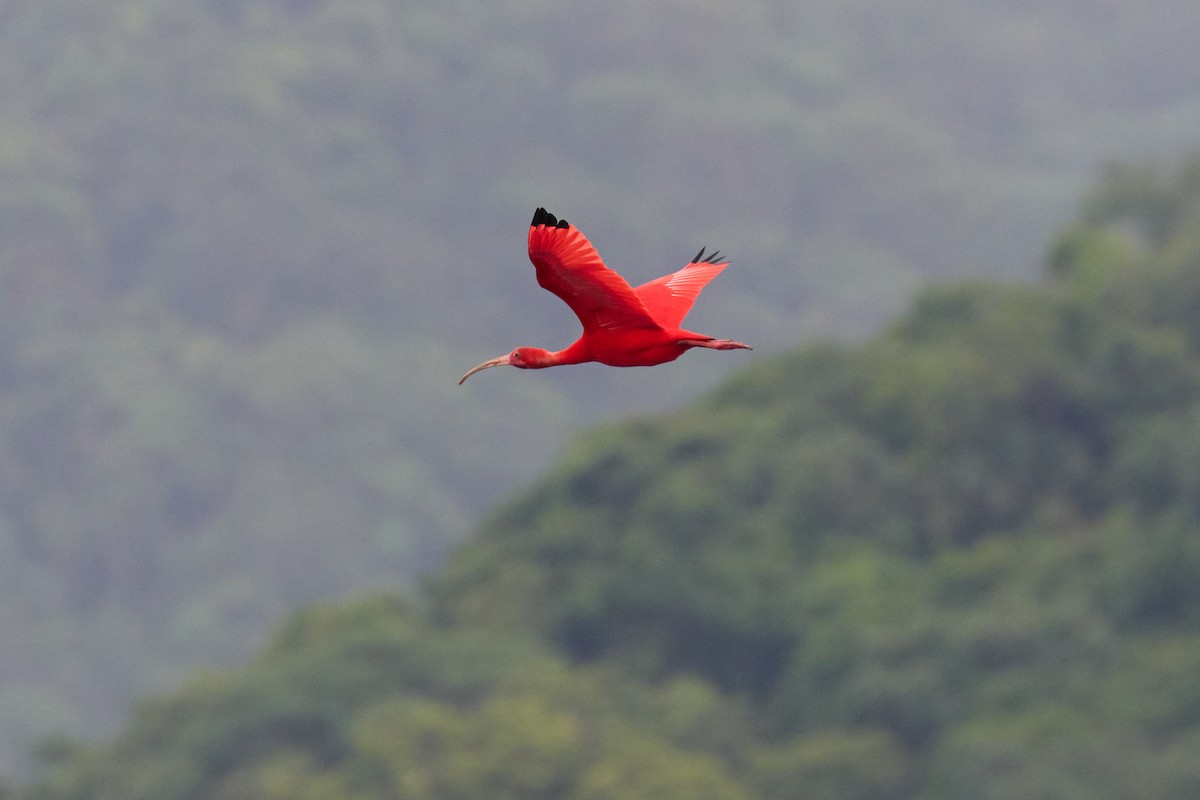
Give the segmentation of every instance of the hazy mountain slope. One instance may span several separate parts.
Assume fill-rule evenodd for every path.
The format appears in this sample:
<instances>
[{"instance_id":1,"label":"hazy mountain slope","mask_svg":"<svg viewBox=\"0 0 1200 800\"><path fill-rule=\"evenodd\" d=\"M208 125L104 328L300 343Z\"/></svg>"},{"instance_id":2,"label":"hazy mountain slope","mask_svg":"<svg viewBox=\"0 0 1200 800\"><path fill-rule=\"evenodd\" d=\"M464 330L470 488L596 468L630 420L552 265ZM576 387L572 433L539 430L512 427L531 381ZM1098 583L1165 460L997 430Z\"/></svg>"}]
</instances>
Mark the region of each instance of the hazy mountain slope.
<instances>
[{"instance_id":1,"label":"hazy mountain slope","mask_svg":"<svg viewBox=\"0 0 1200 800\"><path fill-rule=\"evenodd\" d=\"M703 243L733 253L736 265L709 289L692 318L697 328L755 343L760 354L815 332L868 330L928 274L1032 274L1037 252L1100 158L1157 156L1191 146L1199 115L1193 88L1197 8L1184 2L1044 8L1021 4L925 2L885 8L866 2L655 4L322 2L318 0L81 3L48 0L0 9L0 331L0 554L4 554L1 635L13 644L0 663L0 761L12 763L25 741L51 729L87 730L111 720L128 697L178 676L188 664L238 658L286 608L371 585L400 583L429 568L491 502L541 470L572 428L631 410L665 409L747 361L701 353L656 371L563 370L561 374L499 374L461 391L452 382L467 366L518 344L560 345L576 334L569 312L535 285L522 249L531 208L544 204L583 226L607 257L636 281L676 267Z\"/></svg>"},{"instance_id":2,"label":"hazy mountain slope","mask_svg":"<svg viewBox=\"0 0 1200 800\"><path fill-rule=\"evenodd\" d=\"M300 614L249 666L210 675L143 705L119 736L93 746L57 743L30 799L253 798L686 798L1181 797L1200 789L1200 552L1196 425L1200 411L1200 185L1194 163L1173 178L1135 171L1114 176L1092 199L1084 219L1058 239L1048 285L950 284L928 291L886 332L855 346L816 345L759 363L687 409L594 431L536 485L499 510L431 583L432 618L385 596Z\"/></svg>"}]
</instances>

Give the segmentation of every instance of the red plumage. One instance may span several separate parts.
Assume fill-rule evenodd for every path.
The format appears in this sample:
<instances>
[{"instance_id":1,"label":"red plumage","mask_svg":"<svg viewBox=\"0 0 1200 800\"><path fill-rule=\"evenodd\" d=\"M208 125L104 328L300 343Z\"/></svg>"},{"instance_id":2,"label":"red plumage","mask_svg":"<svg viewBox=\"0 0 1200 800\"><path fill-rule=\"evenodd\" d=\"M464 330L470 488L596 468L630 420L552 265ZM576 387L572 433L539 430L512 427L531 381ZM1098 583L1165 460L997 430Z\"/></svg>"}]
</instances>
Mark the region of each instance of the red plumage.
<instances>
[{"instance_id":1,"label":"red plumage","mask_svg":"<svg viewBox=\"0 0 1200 800\"><path fill-rule=\"evenodd\" d=\"M633 289L619 274L607 267L586 237L578 229L541 208L536 209L528 236L528 251L540 285L563 300L571 308L583 324L583 335L568 348L556 352L524 347L477 365L460 379L460 384L477 371L499 365L535 368L594 361L613 366L649 366L672 361L692 346L713 349L752 349L746 344L690 332L679 327L703 288L729 264L717 261L717 252L705 258L703 250L684 268Z\"/></svg>"}]
</instances>

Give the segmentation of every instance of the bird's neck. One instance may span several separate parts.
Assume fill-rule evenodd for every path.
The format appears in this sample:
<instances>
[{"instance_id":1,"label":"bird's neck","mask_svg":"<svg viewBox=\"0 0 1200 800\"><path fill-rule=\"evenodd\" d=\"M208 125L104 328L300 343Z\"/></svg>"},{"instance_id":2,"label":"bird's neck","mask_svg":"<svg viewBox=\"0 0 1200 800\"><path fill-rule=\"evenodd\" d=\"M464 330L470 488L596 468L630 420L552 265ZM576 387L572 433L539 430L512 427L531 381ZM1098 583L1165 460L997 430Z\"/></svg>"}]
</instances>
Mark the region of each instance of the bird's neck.
<instances>
[{"instance_id":1,"label":"bird's neck","mask_svg":"<svg viewBox=\"0 0 1200 800\"><path fill-rule=\"evenodd\" d=\"M590 347L582 338L565 349L549 354L550 364L557 366L583 363L595 360Z\"/></svg>"}]
</instances>

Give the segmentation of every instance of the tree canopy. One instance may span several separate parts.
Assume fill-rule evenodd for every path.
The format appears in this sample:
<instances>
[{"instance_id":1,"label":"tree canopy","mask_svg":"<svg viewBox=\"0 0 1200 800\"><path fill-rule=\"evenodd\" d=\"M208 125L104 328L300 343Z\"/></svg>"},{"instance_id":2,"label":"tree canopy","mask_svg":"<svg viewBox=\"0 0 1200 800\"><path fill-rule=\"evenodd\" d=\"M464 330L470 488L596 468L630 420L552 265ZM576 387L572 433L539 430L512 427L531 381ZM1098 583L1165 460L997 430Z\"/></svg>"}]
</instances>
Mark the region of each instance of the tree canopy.
<instances>
[{"instance_id":1,"label":"tree canopy","mask_svg":"<svg viewBox=\"0 0 1200 800\"><path fill-rule=\"evenodd\" d=\"M524 252L524 227L538 204L578 220L613 266L640 281L677 269L703 244L736 259L691 317L697 326L776 352L816 333L866 334L899 309L922 280L953 275L1034 276L1037 254L1103 158L1172 154L1193 146L1198 123L1194 92L1200 7L1190 0L1105 4L1102 11L1013 0L856 0L567 3L542 0L108 0L14 0L0 5L0 575L0 769L12 769L28 742L50 731L98 732L117 722L133 696L179 681L194 666L243 660L284 613L379 585L409 587L472 529L487 507L541 472L572 430L637 408L645 414L699 395L735 364L700 354L656 370L500 376L460 390L453 382L468 366L519 344L565 346L577 330L568 310L537 287ZM1121 179L1158 209L1188 183L1134 169ZM1064 245L1063 258L1108 263L1083 251L1125 246L1084 232ZM845 469L896 468L862 438ZM1175 237L1181 223L1156 215L1145 244ZM996 495L980 518L1012 518L1012 497ZM945 518L940 536L972 521ZM902 476L879 474L882 493ZM1100 204L1084 219L1120 211ZM1048 459L1072 457L1047 442Z\"/></svg>"},{"instance_id":2,"label":"tree canopy","mask_svg":"<svg viewBox=\"0 0 1200 800\"><path fill-rule=\"evenodd\" d=\"M1041 286L959 281L925 291L888 330L857 344L819 343L757 363L685 410L601 427L578 440L552 471L499 509L433 578L421 604L383 594L294 616L252 664L198 678L184 690L145 702L118 736L93 744L49 742L31 800L186 798L680 798L1181 797L1200 789L1200 476L1200 326L1200 205L1191 207L1190 161L1176 174L1116 171L1090 195L1083 215L1050 247L1048 277Z\"/></svg>"}]
</instances>

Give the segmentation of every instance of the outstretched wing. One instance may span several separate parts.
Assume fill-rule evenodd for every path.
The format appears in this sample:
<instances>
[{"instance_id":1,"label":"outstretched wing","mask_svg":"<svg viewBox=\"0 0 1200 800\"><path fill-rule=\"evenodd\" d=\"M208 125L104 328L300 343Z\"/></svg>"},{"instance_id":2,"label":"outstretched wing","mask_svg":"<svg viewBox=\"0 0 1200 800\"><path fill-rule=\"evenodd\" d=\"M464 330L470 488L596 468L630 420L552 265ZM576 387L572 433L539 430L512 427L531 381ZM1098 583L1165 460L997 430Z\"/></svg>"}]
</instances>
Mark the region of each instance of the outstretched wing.
<instances>
[{"instance_id":1,"label":"outstretched wing","mask_svg":"<svg viewBox=\"0 0 1200 800\"><path fill-rule=\"evenodd\" d=\"M564 220L559 220L542 207L534 212L528 239L529 256L535 267L539 284L562 299L578 316L586 332L612 331L627 328L655 328L659 326L630 286L620 275L605 266L596 250L581 232Z\"/></svg>"},{"instance_id":2,"label":"outstretched wing","mask_svg":"<svg viewBox=\"0 0 1200 800\"><path fill-rule=\"evenodd\" d=\"M730 263L718 261L719 251L715 251L705 258L703 247L692 262L679 271L664 276L637 287L634 291L644 306L659 325L665 328L678 328L703 288Z\"/></svg>"}]
</instances>

